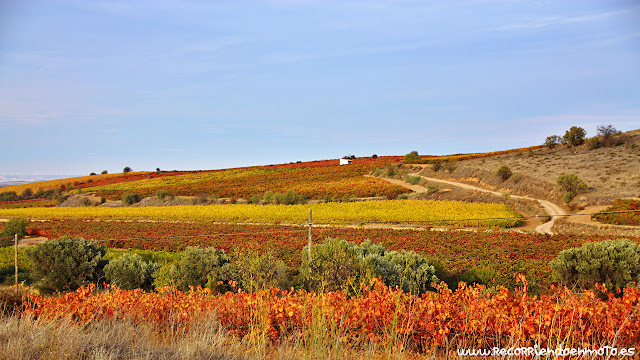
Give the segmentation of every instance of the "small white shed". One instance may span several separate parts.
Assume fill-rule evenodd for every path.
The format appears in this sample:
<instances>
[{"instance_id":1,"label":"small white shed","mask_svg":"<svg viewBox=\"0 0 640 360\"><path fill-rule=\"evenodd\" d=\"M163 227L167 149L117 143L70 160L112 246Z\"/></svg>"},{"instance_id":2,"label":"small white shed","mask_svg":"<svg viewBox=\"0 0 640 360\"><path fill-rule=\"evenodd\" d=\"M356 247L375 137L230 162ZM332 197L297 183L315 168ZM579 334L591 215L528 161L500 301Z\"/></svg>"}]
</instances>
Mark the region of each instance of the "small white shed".
<instances>
[{"instance_id":1,"label":"small white shed","mask_svg":"<svg viewBox=\"0 0 640 360\"><path fill-rule=\"evenodd\" d=\"M352 164L352 160L350 159L341 158L340 161L340 165L347 165Z\"/></svg>"}]
</instances>

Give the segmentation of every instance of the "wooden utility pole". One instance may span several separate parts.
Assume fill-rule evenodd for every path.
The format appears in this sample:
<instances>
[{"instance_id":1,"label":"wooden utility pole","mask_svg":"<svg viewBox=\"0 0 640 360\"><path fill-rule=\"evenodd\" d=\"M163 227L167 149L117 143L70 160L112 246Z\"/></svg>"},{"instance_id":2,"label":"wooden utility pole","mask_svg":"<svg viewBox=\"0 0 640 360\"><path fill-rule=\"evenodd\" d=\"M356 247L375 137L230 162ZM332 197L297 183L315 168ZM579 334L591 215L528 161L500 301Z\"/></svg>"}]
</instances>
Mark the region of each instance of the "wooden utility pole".
<instances>
[{"instance_id":1,"label":"wooden utility pole","mask_svg":"<svg viewBox=\"0 0 640 360\"><path fill-rule=\"evenodd\" d=\"M311 268L312 256L311 252L312 248L312 211L313 210L309 209L309 217L308 224L309 228L308 231L308 279L307 290L311 292Z\"/></svg>"},{"instance_id":2,"label":"wooden utility pole","mask_svg":"<svg viewBox=\"0 0 640 360\"><path fill-rule=\"evenodd\" d=\"M309 209L309 214L308 227L309 225L308 234L308 248L309 252L308 253L308 257L309 265L311 264L312 256L311 257L312 237L312 211L313 210Z\"/></svg>"},{"instance_id":3,"label":"wooden utility pole","mask_svg":"<svg viewBox=\"0 0 640 360\"><path fill-rule=\"evenodd\" d=\"M14 236L14 253L15 273L15 283L16 293L18 293L18 236L17 232Z\"/></svg>"}]
</instances>

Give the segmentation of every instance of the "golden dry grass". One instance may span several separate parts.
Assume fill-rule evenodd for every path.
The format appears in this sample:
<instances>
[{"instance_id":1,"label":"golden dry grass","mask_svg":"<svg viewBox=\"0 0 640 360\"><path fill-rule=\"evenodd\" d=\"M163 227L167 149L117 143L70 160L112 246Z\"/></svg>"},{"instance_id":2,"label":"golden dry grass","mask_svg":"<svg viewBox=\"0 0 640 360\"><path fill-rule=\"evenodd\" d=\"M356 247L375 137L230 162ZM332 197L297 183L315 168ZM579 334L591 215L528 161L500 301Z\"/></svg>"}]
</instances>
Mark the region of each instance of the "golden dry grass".
<instances>
[{"instance_id":1,"label":"golden dry grass","mask_svg":"<svg viewBox=\"0 0 640 360\"><path fill-rule=\"evenodd\" d=\"M561 193L554 189L556 180L561 174L574 173L589 186L589 191L576 197L575 201L579 206L596 205L607 205L620 198L640 196L640 129L624 133L625 144L620 146L606 147L590 150L587 145L575 147L560 146L554 149L545 148L478 159L464 160L457 163L457 168L453 173L424 171L424 176L459 178L477 178L496 188L511 189L516 193L524 193L553 201L560 202ZM503 183L494 173L502 165L508 165L515 174L520 174L520 180L516 182L510 179Z\"/></svg>"}]
</instances>

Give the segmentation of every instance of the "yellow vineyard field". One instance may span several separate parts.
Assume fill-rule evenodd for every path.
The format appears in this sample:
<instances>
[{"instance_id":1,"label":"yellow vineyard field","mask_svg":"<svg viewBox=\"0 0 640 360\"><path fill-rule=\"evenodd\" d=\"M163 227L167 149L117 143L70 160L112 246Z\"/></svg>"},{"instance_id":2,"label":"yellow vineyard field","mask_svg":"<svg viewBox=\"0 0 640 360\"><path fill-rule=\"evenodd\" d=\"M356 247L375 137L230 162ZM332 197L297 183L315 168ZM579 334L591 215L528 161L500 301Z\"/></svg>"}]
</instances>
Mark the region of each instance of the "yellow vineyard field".
<instances>
[{"instance_id":1,"label":"yellow vineyard field","mask_svg":"<svg viewBox=\"0 0 640 360\"><path fill-rule=\"evenodd\" d=\"M479 226L491 226L511 227L519 225L522 221L519 214L502 204L471 203L452 201L418 200L386 200L378 201L339 203L327 203L308 205L252 205L248 204L191 206L149 207L126 207L118 208L96 207L5 209L0 209L0 217L25 217L35 219L112 219L120 220L137 219L191 221L216 221L270 223L282 222L286 223L301 224L307 220L309 208L313 210L313 219L315 223L330 223L423 222L434 225Z\"/></svg>"}]
</instances>

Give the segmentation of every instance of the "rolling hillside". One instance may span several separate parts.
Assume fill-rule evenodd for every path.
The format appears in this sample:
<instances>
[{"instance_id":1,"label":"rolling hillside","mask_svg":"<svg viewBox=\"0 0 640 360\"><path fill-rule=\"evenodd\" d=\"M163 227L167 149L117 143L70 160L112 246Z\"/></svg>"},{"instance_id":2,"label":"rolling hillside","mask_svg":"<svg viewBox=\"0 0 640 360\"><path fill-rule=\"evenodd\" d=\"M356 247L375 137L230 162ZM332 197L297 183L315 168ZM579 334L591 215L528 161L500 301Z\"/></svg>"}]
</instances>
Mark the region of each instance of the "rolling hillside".
<instances>
[{"instance_id":1,"label":"rolling hillside","mask_svg":"<svg viewBox=\"0 0 640 360\"><path fill-rule=\"evenodd\" d=\"M213 199L225 198L249 200L252 196L262 198L267 192L278 193L293 191L310 199L338 199L346 196L351 198L370 197L380 197L393 198L409 191L401 187L380 180L362 176L377 168L387 164L400 162L403 157L393 156L354 159L352 165L339 166L338 160L329 160L217 170L195 171L174 171L140 172L94 175L11 186L2 189L3 193L14 192L18 197L26 191L35 194L41 191L55 191L62 194L76 194L93 195L99 201L101 196L108 200L120 200L124 194L135 194L142 198L162 194L169 197L182 196L196 196ZM91 204L96 205L94 200L90 200Z\"/></svg>"},{"instance_id":2,"label":"rolling hillside","mask_svg":"<svg viewBox=\"0 0 640 360\"><path fill-rule=\"evenodd\" d=\"M611 205L616 199L640 196L640 130L634 130L619 135L622 143L618 146L591 148L588 140L583 145L570 147L561 145L552 149L542 146L529 148L518 151L510 151L482 154L476 154L454 157L441 157L442 160L455 160L454 171L433 171L432 166L426 166L421 174L431 177L455 179L467 183L484 185L488 188L499 189L505 193L534 196L562 204L562 192L557 190L556 180L561 174L574 173L587 184L587 190L572 201L577 208L593 205ZM516 176L504 181L495 174L498 168L506 164Z\"/></svg>"}]
</instances>

